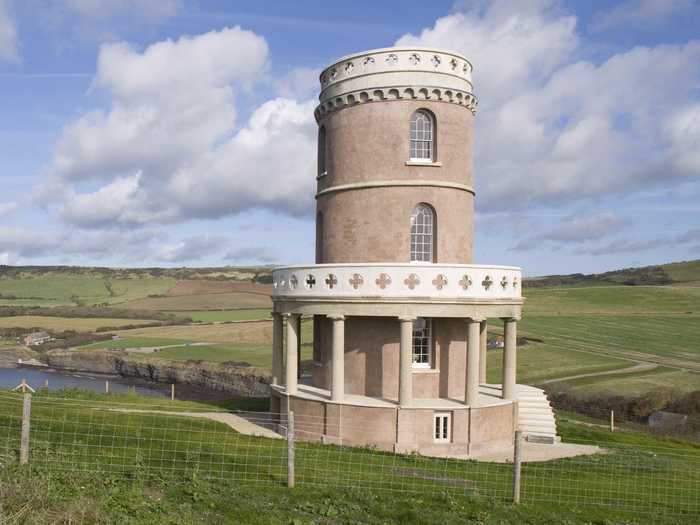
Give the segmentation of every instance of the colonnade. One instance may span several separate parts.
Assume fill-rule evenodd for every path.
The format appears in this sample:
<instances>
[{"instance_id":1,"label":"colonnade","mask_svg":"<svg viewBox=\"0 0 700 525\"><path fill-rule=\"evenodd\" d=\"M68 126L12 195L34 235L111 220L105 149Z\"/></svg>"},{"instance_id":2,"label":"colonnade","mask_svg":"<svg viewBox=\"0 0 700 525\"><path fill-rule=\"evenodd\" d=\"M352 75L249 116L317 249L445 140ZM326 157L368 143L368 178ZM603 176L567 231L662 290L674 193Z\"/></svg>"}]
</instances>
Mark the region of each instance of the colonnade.
<instances>
[{"instance_id":1,"label":"colonnade","mask_svg":"<svg viewBox=\"0 0 700 525\"><path fill-rule=\"evenodd\" d=\"M292 395L298 393L298 386L300 351L300 315L273 313L273 342L272 385L286 386L286 393ZM478 405L479 384L486 381L487 320L482 319L466 318L467 360L465 384L465 404L469 406ZM413 399L412 384L413 324L417 317L399 317L400 332L399 379L399 406L410 406ZM329 315L332 321L331 390L331 401L341 403L344 399L345 315ZM504 343L502 369L502 398L508 400L515 399L516 371L517 320L512 318L504 318Z\"/></svg>"}]
</instances>

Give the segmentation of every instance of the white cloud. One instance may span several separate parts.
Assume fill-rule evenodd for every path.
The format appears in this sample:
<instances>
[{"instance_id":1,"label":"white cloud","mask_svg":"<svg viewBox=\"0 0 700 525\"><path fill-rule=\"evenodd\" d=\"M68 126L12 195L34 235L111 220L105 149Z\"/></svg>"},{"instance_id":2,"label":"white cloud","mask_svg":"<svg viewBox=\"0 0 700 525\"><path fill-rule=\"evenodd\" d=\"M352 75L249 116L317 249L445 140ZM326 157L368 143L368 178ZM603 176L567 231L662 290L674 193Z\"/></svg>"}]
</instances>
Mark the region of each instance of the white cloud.
<instances>
[{"instance_id":1,"label":"white cloud","mask_svg":"<svg viewBox=\"0 0 700 525\"><path fill-rule=\"evenodd\" d=\"M274 254L273 250L267 246L251 246L247 247L242 247L227 253L224 257L225 260L237 263L254 263L267 264L272 263L278 260L278 256Z\"/></svg>"},{"instance_id":2,"label":"white cloud","mask_svg":"<svg viewBox=\"0 0 700 525\"><path fill-rule=\"evenodd\" d=\"M304 67L300 67L291 70L284 75L278 78L275 82L275 87L278 95L285 98L302 99L308 99L317 95L321 70Z\"/></svg>"},{"instance_id":3,"label":"white cloud","mask_svg":"<svg viewBox=\"0 0 700 525\"><path fill-rule=\"evenodd\" d=\"M155 258L160 261L167 262L184 262L198 260L211 255L221 252L231 242L227 237L218 235L201 235L186 238L174 244L167 244L161 247L156 253Z\"/></svg>"},{"instance_id":4,"label":"white cloud","mask_svg":"<svg viewBox=\"0 0 700 525\"><path fill-rule=\"evenodd\" d=\"M66 126L57 144L51 174L40 194L47 203L62 195L61 217L69 222L88 227L181 221L196 217L221 217L254 208L264 208L297 215L308 213L313 201L316 126L313 117L314 101L303 102L282 98L272 99L255 109L243 127L236 130L234 97L236 88L244 89L262 78L267 64L267 46L264 40L250 32L234 28L195 37L157 43L140 53L124 43L103 45L93 86L104 90L111 96L112 106L109 111L92 111Z\"/></svg>"},{"instance_id":5,"label":"white cloud","mask_svg":"<svg viewBox=\"0 0 700 525\"><path fill-rule=\"evenodd\" d=\"M551 226L536 234L524 235L512 249L516 251L528 251L536 248L540 248L543 243L547 243L552 247L567 244L579 244L601 239L618 232L624 227L624 223L614 212L604 212L596 214L586 212L570 215L564 218L553 226Z\"/></svg>"},{"instance_id":6,"label":"white cloud","mask_svg":"<svg viewBox=\"0 0 700 525\"><path fill-rule=\"evenodd\" d=\"M15 62L19 61L16 23L10 12L9 0L0 0L0 61Z\"/></svg>"},{"instance_id":7,"label":"white cloud","mask_svg":"<svg viewBox=\"0 0 700 525\"><path fill-rule=\"evenodd\" d=\"M597 31L604 31L625 26L637 28L654 26L666 21L673 16L690 12L698 5L693 0L628 0L600 12L596 15L592 24L592 28Z\"/></svg>"},{"instance_id":8,"label":"white cloud","mask_svg":"<svg viewBox=\"0 0 700 525\"><path fill-rule=\"evenodd\" d=\"M0 202L0 217L4 217L13 213L19 209L19 204L16 202Z\"/></svg>"},{"instance_id":9,"label":"white cloud","mask_svg":"<svg viewBox=\"0 0 700 525\"><path fill-rule=\"evenodd\" d=\"M403 45L427 45L454 49L464 53L475 65L475 92L481 98L477 120L476 155L477 203L481 210L490 210L544 203L558 205L669 182L684 176L697 176L696 118L693 104L700 81L700 41L674 46L639 47L610 57L601 64L580 60L581 44L575 30L575 19L565 14L552 1L525 5L501 0L477 9L444 17L418 36L406 35L396 43Z\"/></svg>"}]
</instances>

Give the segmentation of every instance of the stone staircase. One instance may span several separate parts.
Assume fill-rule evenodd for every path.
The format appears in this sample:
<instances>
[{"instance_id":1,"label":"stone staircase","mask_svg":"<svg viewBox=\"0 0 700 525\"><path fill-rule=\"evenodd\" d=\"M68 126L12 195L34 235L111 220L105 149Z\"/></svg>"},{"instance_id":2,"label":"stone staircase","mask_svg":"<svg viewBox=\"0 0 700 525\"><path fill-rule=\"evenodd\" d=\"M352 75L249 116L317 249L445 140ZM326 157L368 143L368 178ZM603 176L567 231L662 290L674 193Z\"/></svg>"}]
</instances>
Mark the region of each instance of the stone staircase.
<instances>
[{"instance_id":1,"label":"stone staircase","mask_svg":"<svg viewBox=\"0 0 700 525\"><path fill-rule=\"evenodd\" d=\"M545 392L541 389L532 386L517 384L516 389L516 395L518 402L518 427L527 441L545 443L554 443L560 441L560 437L557 435L556 422L553 410ZM501 391L501 385L479 385L483 393L500 397Z\"/></svg>"}]
</instances>

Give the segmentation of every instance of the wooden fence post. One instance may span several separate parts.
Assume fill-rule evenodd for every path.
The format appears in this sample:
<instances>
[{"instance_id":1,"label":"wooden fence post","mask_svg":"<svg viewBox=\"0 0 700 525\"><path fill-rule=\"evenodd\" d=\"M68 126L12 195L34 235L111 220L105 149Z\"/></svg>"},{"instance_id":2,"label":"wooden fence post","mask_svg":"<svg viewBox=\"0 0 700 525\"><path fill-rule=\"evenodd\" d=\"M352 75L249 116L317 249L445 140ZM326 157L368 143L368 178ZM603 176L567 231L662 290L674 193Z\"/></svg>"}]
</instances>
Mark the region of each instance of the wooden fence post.
<instances>
[{"instance_id":1,"label":"wooden fence post","mask_svg":"<svg viewBox=\"0 0 700 525\"><path fill-rule=\"evenodd\" d=\"M23 409L21 430L20 453L20 464L25 465L29 462L29 448L30 426L31 402L32 395L29 393L25 393L23 397Z\"/></svg>"},{"instance_id":2,"label":"wooden fence post","mask_svg":"<svg viewBox=\"0 0 700 525\"><path fill-rule=\"evenodd\" d=\"M513 504L520 504L521 473L522 451L522 432L518 429L515 433L514 442L514 459L513 488Z\"/></svg>"},{"instance_id":3,"label":"wooden fence post","mask_svg":"<svg viewBox=\"0 0 700 525\"><path fill-rule=\"evenodd\" d=\"M107 379L105 382L105 393L108 394L110 393L109 381Z\"/></svg>"},{"instance_id":4,"label":"wooden fence post","mask_svg":"<svg viewBox=\"0 0 700 525\"><path fill-rule=\"evenodd\" d=\"M614 412L612 409L610 412L610 431L613 432L614 432Z\"/></svg>"},{"instance_id":5,"label":"wooden fence post","mask_svg":"<svg viewBox=\"0 0 700 525\"><path fill-rule=\"evenodd\" d=\"M175 399L175 384L171 384L171 401L174 401Z\"/></svg>"},{"instance_id":6,"label":"wooden fence post","mask_svg":"<svg viewBox=\"0 0 700 525\"><path fill-rule=\"evenodd\" d=\"M288 460L287 464L288 476L287 484L289 488L294 488L295 484L295 451L294 420L294 412L288 410L287 444Z\"/></svg>"}]
</instances>

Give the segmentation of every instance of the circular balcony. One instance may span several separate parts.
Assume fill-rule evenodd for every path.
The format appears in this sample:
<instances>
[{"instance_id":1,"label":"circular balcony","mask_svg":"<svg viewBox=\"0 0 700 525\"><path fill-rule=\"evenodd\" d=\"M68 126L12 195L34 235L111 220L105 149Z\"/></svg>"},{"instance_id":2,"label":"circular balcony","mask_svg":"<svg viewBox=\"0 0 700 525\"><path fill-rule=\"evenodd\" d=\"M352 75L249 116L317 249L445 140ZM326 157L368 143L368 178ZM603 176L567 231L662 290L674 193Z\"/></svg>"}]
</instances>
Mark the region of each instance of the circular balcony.
<instances>
[{"instance_id":1,"label":"circular balcony","mask_svg":"<svg viewBox=\"0 0 700 525\"><path fill-rule=\"evenodd\" d=\"M407 263L403 264L325 264L277 268L273 272L273 300L317 299L324 300L350 300L357 299L396 300L404 302L425 301L468 303L473 302L521 302L521 269L516 267L485 265L458 265Z\"/></svg>"}]
</instances>

